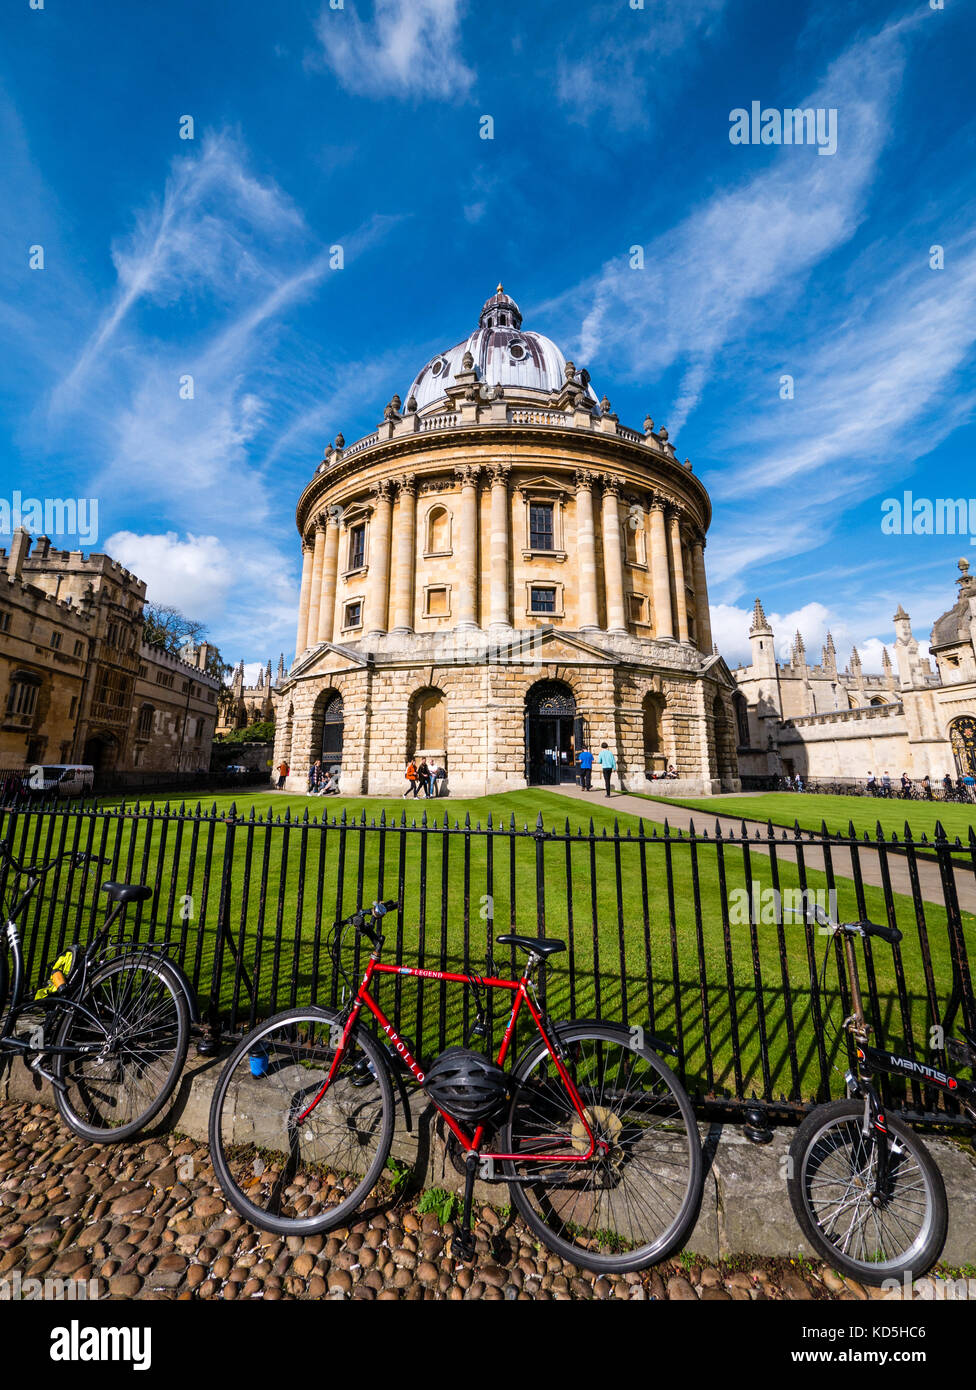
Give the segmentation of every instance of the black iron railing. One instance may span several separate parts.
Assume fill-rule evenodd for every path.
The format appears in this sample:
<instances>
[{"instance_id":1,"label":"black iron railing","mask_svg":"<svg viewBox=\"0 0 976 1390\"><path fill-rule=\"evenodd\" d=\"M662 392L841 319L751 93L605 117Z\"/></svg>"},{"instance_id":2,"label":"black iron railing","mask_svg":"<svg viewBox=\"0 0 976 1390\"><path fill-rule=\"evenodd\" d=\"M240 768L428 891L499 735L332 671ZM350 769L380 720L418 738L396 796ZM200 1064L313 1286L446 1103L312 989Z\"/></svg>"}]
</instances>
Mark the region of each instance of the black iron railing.
<instances>
[{"instance_id":1,"label":"black iron railing","mask_svg":"<svg viewBox=\"0 0 976 1390\"><path fill-rule=\"evenodd\" d=\"M108 879L149 883L155 897L130 909L125 931L166 948L187 972L212 1034L238 1034L259 1018L296 1003L340 1004L345 986L330 949L331 925L363 902L394 897L404 905L388 931L385 956L427 968L517 971L520 960L496 941L506 931L564 938L568 951L554 957L543 987L553 1015L618 1018L669 1038L677 1048L676 1066L703 1109L736 1110L757 1096L775 1117L842 1092L847 1043L839 1027L848 1010L835 953L813 908L847 920L867 917L902 929L901 947L865 942L863 979L869 1019L877 1035L935 1065L945 1064L944 1038L955 1026L976 1027L970 960L976 929L976 832L951 842L939 825L933 838L836 835L795 831L677 833L655 829L527 825L394 819L300 818L139 804L126 806L16 806L0 812L0 830L22 859L44 859L71 847L108 859L108 865L53 873L32 903L25 929L28 967L35 982L66 943L91 933L105 905L98 885ZM382 1006L428 1061L444 1046L469 1037L476 1010L470 991L422 980L382 977ZM933 1114L939 1102L918 1082L886 1081L886 1103L916 1115ZM489 1011L483 1047L497 1046L502 1019ZM342 962L349 980L358 980L362 961L353 947ZM955 1123L951 1104L939 1112L940 1121Z\"/></svg>"}]
</instances>

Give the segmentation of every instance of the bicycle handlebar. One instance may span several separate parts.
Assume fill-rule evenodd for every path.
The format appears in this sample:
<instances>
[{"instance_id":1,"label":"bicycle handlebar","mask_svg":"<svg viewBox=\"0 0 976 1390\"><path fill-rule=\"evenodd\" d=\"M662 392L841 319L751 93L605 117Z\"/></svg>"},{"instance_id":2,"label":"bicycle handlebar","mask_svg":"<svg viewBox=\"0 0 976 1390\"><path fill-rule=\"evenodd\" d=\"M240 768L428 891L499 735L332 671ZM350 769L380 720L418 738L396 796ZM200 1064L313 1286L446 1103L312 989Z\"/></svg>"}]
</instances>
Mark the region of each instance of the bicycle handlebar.
<instances>
[{"instance_id":1,"label":"bicycle handlebar","mask_svg":"<svg viewBox=\"0 0 976 1390\"><path fill-rule=\"evenodd\" d=\"M109 865L111 860L86 851L67 850L42 864L28 864L14 856L10 840L2 840L0 844L0 858L5 859L18 874L35 874L42 876L47 873L56 865L67 859L73 859L78 867L87 864Z\"/></svg>"}]
</instances>

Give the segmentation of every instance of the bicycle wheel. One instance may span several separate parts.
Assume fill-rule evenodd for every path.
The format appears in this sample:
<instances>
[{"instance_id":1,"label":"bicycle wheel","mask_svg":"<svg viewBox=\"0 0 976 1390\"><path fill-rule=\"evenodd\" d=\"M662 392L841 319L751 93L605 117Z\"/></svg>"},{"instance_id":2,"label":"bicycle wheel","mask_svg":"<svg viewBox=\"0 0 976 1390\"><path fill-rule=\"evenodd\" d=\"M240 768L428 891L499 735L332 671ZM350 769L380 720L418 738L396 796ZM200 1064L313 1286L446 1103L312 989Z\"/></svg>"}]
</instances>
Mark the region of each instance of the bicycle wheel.
<instances>
[{"instance_id":1,"label":"bicycle wheel","mask_svg":"<svg viewBox=\"0 0 976 1390\"><path fill-rule=\"evenodd\" d=\"M629 1029L620 1025L569 1023L557 1029L569 1072L586 1109L589 1127L601 1143L601 1155L583 1163L560 1157L586 1153L590 1141L542 1038L523 1055L515 1070L513 1096L502 1142L506 1153L549 1155L546 1162L504 1162L513 1202L534 1232L554 1251L574 1263L599 1271L626 1272L654 1263L678 1247L692 1227L699 1206L703 1182L701 1143L690 1101L676 1077L649 1047L634 1048Z\"/></svg>"},{"instance_id":2,"label":"bicycle wheel","mask_svg":"<svg viewBox=\"0 0 976 1390\"><path fill-rule=\"evenodd\" d=\"M879 1285L887 1279L900 1279L904 1273L920 1278L938 1258L946 1238L948 1208L943 1179L929 1152L909 1127L886 1116L890 1137L886 1189L877 1204L873 1197L878 1152L874 1134L864 1137L864 1101L850 1099L819 1106L800 1124L790 1148L789 1195L797 1221L813 1246L833 1267L864 1282Z\"/></svg>"},{"instance_id":3,"label":"bicycle wheel","mask_svg":"<svg viewBox=\"0 0 976 1390\"><path fill-rule=\"evenodd\" d=\"M148 954L117 957L95 971L75 1009L68 1007L55 1039L57 1047L87 1048L100 1043L98 1050L72 1055L54 1054L54 1073L64 1086L55 1088L56 1102L62 1117L78 1135L93 1142L119 1141L132 1137L157 1115L175 1088L186 1057L190 1028L187 1004L179 979L164 959Z\"/></svg>"},{"instance_id":4,"label":"bicycle wheel","mask_svg":"<svg viewBox=\"0 0 976 1390\"><path fill-rule=\"evenodd\" d=\"M328 1088L308 1115L303 1115L329 1078L341 1029L337 1014L318 1008L298 1008L277 1015L247 1035L229 1057L220 1076L211 1104L209 1133L212 1161L222 1190L239 1213L259 1229L285 1235L306 1235L343 1225L377 1183L390 1152L394 1123L394 1098L388 1068L378 1044L361 1028L354 1031Z\"/></svg>"}]
</instances>

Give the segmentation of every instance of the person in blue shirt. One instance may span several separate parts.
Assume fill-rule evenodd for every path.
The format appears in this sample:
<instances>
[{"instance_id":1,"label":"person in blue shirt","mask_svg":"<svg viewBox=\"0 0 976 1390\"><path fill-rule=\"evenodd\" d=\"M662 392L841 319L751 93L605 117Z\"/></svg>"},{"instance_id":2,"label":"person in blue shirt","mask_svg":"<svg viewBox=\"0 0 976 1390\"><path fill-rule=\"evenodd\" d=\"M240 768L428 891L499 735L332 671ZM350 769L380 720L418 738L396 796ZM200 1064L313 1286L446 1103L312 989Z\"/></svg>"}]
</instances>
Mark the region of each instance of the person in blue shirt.
<instances>
[{"instance_id":1,"label":"person in blue shirt","mask_svg":"<svg viewBox=\"0 0 976 1390\"><path fill-rule=\"evenodd\" d=\"M592 770L594 759L592 752L587 749L584 749L579 752L577 761L580 769L580 784L582 788L588 791L592 789Z\"/></svg>"},{"instance_id":2,"label":"person in blue shirt","mask_svg":"<svg viewBox=\"0 0 976 1390\"><path fill-rule=\"evenodd\" d=\"M603 772L607 797L611 797L611 774L617 768L613 752L609 749L608 744L603 742L597 760Z\"/></svg>"}]
</instances>

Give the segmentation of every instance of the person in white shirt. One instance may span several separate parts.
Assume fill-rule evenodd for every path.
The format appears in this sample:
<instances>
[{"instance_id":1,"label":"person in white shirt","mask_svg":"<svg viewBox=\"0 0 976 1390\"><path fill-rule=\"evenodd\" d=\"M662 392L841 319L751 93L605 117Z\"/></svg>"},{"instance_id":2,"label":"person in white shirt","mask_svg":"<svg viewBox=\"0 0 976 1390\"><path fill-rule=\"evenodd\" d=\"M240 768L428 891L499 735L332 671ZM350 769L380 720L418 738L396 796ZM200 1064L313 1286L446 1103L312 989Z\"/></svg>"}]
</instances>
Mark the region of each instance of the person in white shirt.
<instances>
[{"instance_id":1,"label":"person in white shirt","mask_svg":"<svg viewBox=\"0 0 976 1390\"><path fill-rule=\"evenodd\" d=\"M609 749L608 744L604 742L601 746L601 750L597 757L597 761L601 768L603 773L607 797L611 796L611 774L617 768L613 752Z\"/></svg>"}]
</instances>

